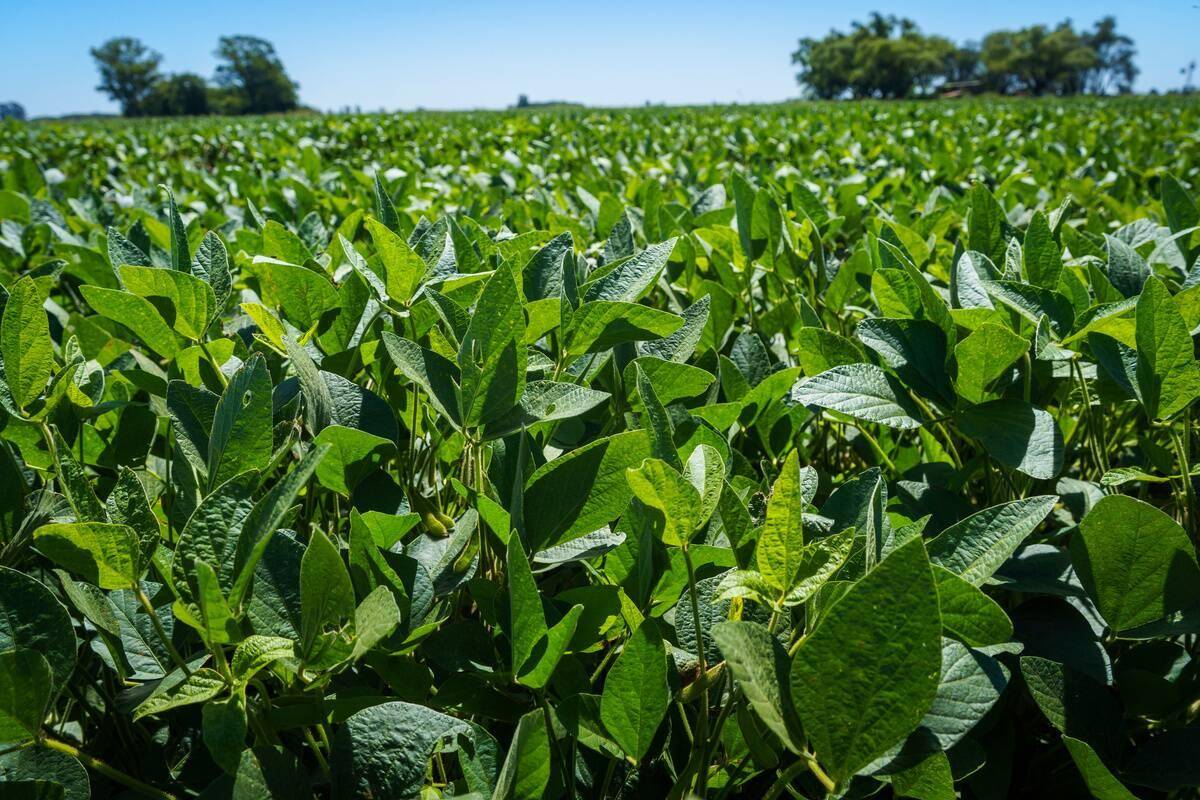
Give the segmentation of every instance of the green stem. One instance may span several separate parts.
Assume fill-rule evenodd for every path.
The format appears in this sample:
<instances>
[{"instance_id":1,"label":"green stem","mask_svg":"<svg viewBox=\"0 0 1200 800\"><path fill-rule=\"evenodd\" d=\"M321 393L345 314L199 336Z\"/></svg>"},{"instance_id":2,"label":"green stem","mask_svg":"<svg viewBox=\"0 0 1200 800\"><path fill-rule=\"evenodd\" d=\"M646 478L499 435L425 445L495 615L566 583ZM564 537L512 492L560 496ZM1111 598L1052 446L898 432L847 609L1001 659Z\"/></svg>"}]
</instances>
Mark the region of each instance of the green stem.
<instances>
[{"instance_id":1,"label":"green stem","mask_svg":"<svg viewBox=\"0 0 1200 800\"><path fill-rule=\"evenodd\" d=\"M228 387L228 380L222 371L220 365L213 356L208 348L207 343L202 339L197 341L200 348L213 367L217 375L219 381L223 389Z\"/></svg>"},{"instance_id":2,"label":"green stem","mask_svg":"<svg viewBox=\"0 0 1200 800\"><path fill-rule=\"evenodd\" d=\"M1184 423L1184 433L1182 437L1173 427L1169 430L1180 463L1185 502L1181 511L1181 517L1185 516L1182 512L1186 511L1186 518L1183 522L1191 527L1193 538L1200 534L1198 528L1196 516L1198 508L1196 494L1190 466L1188 434L1190 433L1186 419Z\"/></svg>"},{"instance_id":3,"label":"green stem","mask_svg":"<svg viewBox=\"0 0 1200 800\"><path fill-rule=\"evenodd\" d=\"M896 474L896 468L892 461L886 454L876 439L867 431L865 427L858 427L857 429L862 436L867 440L876 456L883 464L888 469L889 473Z\"/></svg>"},{"instance_id":4,"label":"green stem","mask_svg":"<svg viewBox=\"0 0 1200 800\"><path fill-rule=\"evenodd\" d=\"M311 750L326 781L332 782L332 775L329 765L321 751L320 747L313 736L311 730L307 726L303 728L303 735L307 744Z\"/></svg>"},{"instance_id":5,"label":"green stem","mask_svg":"<svg viewBox=\"0 0 1200 800\"><path fill-rule=\"evenodd\" d=\"M67 743L48 737L39 738L39 744L45 748L63 753L73 757L83 765L123 785L132 790L157 800L176 800L175 796L160 790L129 775L115 768Z\"/></svg>"},{"instance_id":6,"label":"green stem","mask_svg":"<svg viewBox=\"0 0 1200 800\"><path fill-rule=\"evenodd\" d=\"M185 661L173 644L169 635L163 626L149 598L139 584L135 589L135 593L139 602L149 617L158 637L163 644L172 660L183 672L189 677L191 673Z\"/></svg>"},{"instance_id":7,"label":"green stem","mask_svg":"<svg viewBox=\"0 0 1200 800\"><path fill-rule=\"evenodd\" d=\"M695 725L695 735L693 743L698 758L695 791L700 797L704 797L707 780L707 765L704 760L707 749L709 696L707 687L702 684L699 701L700 706ZM706 668L698 599L694 566L688 549L685 545L682 549L687 570L689 595L694 627L697 639L697 654L699 666L698 680L705 681Z\"/></svg>"}]
</instances>

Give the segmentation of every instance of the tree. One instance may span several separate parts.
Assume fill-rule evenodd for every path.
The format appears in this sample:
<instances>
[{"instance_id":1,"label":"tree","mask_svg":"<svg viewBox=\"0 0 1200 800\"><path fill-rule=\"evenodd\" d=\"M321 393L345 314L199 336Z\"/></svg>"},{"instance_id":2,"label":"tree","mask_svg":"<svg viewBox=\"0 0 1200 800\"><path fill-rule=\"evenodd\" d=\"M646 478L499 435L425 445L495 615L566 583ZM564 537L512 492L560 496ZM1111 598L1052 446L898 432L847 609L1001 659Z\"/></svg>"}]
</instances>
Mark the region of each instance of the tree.
<instances>
[{"instance_id":1,"label":"tree","mask_svg":"<svg viewBox=\"0 0 1200 800\"><path fill-rule=\"evenodd\" d=\"M1097 64L1085 73L1085 90L1094 94L1106 94L1113 90L1121 94L1132 92L1132 84L1139 71L1133 61L1137 51L1131 38L1117 33L1115 17L1106 16L1094 24L1093 30L1082 35L1082 40L1096 53Z\"/></svg>"},{"instance_id":2,"label":"tree","mask_svg":"<svg viewBox=\"0 0 1200 800\"><path fill-rule=\"evenodd\" d=\"M24 108L20 103L14 102L8 102L0 103L0 120L8 118L23 121L26 119L26 113Z\"/></svg>"},{"instance_id":3,"label":"tree","mask_svg":"<svg viewBox=\"0 0 1200 800\"><path fill-rule=\"evenodd\" d=\"M990 33L984 38L981 55L989 88L1005 93L1023 92L1035 95L1053 94L1060 95L1083 92L1086 74L1098 66L1099 60L1095 51L1074 29L1068 19L1051 30L1042 25L1036 25L1014 31L998 31Z\"/></svg>"},{"instance_id":4,"label":"tree","mask_svg":"<svg viewBox=\"0 0 1200 800\"><path fill-rule=\"evenodd\" d=\"M162 79L155 85L153 93L147 101L147 106L151 114L165 116L190 116L209 114L208 87L204 78L193 73L177 73Z\"/></svg>"},{"instance_id":5,"label":"tree","mask_svg":"<svg viewBox=\"0 0 1200 800\"><path fill-rule=\"evenodd\" d=\"M801 68L796 78L815 96L828 99L838 97L848 92L857 98L898 98L928 92L944 74L946 62L957 48L945 37L923 35L913 21L893 16L884 16L876 12L864 23L854 22L849 34L833 30L823 39L802 39L791 60Z\"/></svg>"},{"instance_id":6,"label":"tree","mask_svg":"<svg viewBox=\"0 0 1200 800\"><path fill-rule=\"evenodd\" d=\"M99 47L90 50L100 74L100 82L96 89L105 93L120 105L124 116L140 116L147 113L146 104L160 78L158 70L162 59L160 54L144 45L140 40L130 37L118 37L107 41Z\"/></svg>"},{"instance_id":7,"label":"tree","mask_svg":"<svg viewBox=\"0 0 1200 800\"><path fill-rule=\"evenodd\" d=\"M271 43L253 36L238 35L221 37L215 55L224 62L216 67L215 81L219 87L228 90L240 100L238 111L242 113L267 113L293 110L298 106L297 93L298 85L289 78Z\"/></svg>"}]
</instances>

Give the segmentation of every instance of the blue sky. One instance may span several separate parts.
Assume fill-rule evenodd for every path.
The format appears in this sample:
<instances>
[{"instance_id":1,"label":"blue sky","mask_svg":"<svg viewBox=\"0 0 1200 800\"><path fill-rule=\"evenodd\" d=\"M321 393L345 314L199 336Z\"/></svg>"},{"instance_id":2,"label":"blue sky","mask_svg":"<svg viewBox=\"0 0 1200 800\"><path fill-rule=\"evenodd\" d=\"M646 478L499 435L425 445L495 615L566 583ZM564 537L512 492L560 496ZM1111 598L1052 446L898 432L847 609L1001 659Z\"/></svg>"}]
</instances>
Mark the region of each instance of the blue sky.
<instances>
[{"instance_id":1,"label":"blue sky","mask_svg":"<svg viewBox=\"0 0 1200 800\"><path fill-rule=\"evenodd\" d=\"M958 41L980 38L988 30L1071 18L1082 27L1109 13L1139 46L1139 90L1180 86L1179 67L1200 56L1200 0L1102 0L1098 2L926 0L890 6L880 2L821 2L674 0L576 2L453 0L318 2L311 0L209 0L198 5L125 0L39 2L35 0L0 0L0 101L20 101L31 115L116 110L114 105L94 90L97 78L88 48L116 35L134 35L162 53L166 71L193 71L210 78L215 62L212 52L220 34L248 33L272 40L293 78L299 82L302 102L325 110L360 105L364 110L387 109L504 107L526 92L532 99L569 99L599 105L772 101L798 94L789 59L797 38L843 27L875 10L909 16L927 32L938 32Z\"/></svg>"}]
</instances>

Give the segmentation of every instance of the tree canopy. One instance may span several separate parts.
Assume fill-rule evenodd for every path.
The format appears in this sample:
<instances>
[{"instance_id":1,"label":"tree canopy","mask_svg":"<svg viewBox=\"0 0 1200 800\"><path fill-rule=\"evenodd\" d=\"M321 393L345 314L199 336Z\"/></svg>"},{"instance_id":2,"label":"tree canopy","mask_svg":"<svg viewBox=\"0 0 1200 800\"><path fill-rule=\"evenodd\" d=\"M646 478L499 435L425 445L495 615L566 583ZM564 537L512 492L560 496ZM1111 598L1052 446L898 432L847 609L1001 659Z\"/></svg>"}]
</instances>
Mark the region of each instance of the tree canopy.
<instances>
[{"instance_id":1,"label":"tree canopy","mask_svg":"<svg viewBox=\"0 0 1200 800\"><path fill-rule=\"evenodd\" d=\"M959 46L942 36L924 34L912 20L875 13L865 22L853 22L849 32L833 30L823 38L802 38L792 56L799 83L815 98L896 98L926 95L947 83L967 83L989 91L1006 94L1063 95L1082 93L1103 94L1130 91L1138 70L1133 60L1137 52L1132 39L1118 32L1115 18L1108 16L1096 22L1092 30L1077 30L1069 19L1051 28L1041 25L987 33L979 44L969 43Z\"/></svg>"},{"instance_id":2,"label":"tree canopy","mask_svg":"<svg viewBox=\"0 0 1200 800\"><path fill-rule=\"evenodd\" d=\"M134 37L119 37L90 50L100 73L100 82L97 88L119 104L124 116L173 116L218 113L232 114L285 112L298 108L297 84L290 79L272 44L264 39L250 36L227 36L220 39L215 55L220 59L211 85L203 76L192 73L163 74L160 70L163 56Z\"/></svg>"}]
</instances>

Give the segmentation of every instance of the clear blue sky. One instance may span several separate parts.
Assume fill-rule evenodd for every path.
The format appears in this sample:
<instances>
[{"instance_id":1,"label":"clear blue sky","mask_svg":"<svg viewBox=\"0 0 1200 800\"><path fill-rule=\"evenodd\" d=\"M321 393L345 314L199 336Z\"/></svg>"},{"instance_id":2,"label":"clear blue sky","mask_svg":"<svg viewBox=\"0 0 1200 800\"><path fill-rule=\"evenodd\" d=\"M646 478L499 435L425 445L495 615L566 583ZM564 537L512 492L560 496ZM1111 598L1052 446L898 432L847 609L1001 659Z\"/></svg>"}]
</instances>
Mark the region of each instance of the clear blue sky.
<instances>
[{"instance_id":1,"label":"clear blue sky","mask_svg":"<svg viewBox=\"0 0 1200 800\"><path fill-rule=\"evenodd\" d=\"M93 89L98 78L87 49L115 35L135 35L163 54L166 71L192 71L211 78L215 43L221 34L253 34L272 40L307 104L326 110L358 105L365 110L384 109L504 107L523 92L533 100L564 99L599 105L781 100L798 94L788 58L797 38L843 27L875 10L913 17L926 32L938 32L958 41L977 39L990 30L1072 18L1080 27L1110 13L1139 46L1139 90L1180 86L1179 67L1200 56L1200 0L1103 0L976 2L965 0L925 0L896 5L879 2L786 2L782 0L607 0L600 2L525 0L419 0L320 2L313 0L213 0L191 5L140 0L0 0L0 101L20 101L31 115L116 110L114 105Z\"/></svg>"}]
</instances>

